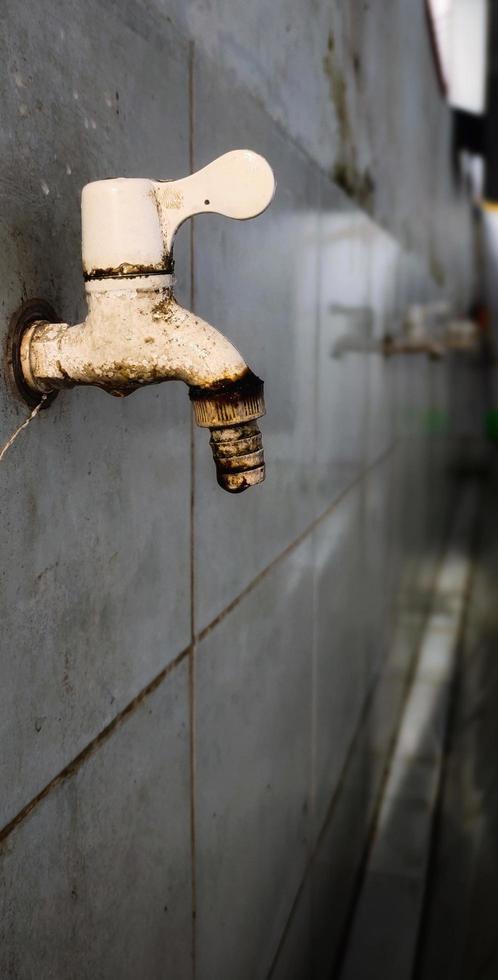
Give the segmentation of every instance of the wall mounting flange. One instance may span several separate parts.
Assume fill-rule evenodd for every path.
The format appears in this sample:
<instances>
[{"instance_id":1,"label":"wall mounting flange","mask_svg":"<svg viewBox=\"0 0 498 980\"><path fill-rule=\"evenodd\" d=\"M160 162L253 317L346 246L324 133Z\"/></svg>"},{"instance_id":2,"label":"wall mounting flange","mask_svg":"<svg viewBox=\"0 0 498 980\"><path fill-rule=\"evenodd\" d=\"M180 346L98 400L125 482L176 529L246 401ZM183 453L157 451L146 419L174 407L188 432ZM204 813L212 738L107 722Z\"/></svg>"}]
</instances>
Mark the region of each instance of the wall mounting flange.
<instances>
[{"instance_id":1,"label":"wall mounting flange","mask_svg":"<svg viewBox=\"0 0 498 980\"><path fill-rule=\"evenodd\" d=\"M21 397L31 409L40 403L40 394L29 387L25 381L21 365L21 344L24 333L34 322L41 321L52 323L60 323L60 319L49 302L40 298L34 298L24 302L13 314L10 320L7 343L7 359L14 383ZM47 409L57 396L58 391L54 390L45 396L42 408Z\"/></svg>"}]
</instances>

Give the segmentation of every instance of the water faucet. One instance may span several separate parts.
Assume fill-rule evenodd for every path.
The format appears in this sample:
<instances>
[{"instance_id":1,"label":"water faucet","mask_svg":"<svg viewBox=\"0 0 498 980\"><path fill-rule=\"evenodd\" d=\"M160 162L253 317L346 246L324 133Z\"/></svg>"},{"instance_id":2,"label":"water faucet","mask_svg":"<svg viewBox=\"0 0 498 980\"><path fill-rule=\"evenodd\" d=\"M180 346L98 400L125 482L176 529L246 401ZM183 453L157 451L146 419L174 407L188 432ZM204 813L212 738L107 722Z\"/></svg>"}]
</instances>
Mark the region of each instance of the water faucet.
<instances>
[{"instance_id":1,"label":"water faucet","mask_svg":"<svg viewBox=\"0 0 498 980\"><path fill-rule=\"evenodd\" d=\"M264 480L265 468L261 434L256 420L265 414L263 382L252 372L236 348L218 330L176 302L173 293L173 240L178 227L189 218L199 213L217 213L235 219L247 219L261 214L272 201L275 188L274 174L266 160L248 149L228 152L193 175L174 181L128 178L101 180L87 184L82 190L82 252L88 313L84 322L74 326L61 322L43 300L28 301L11 320L10 360L19 389L29 403L53 398L60 389L81 385L96 385L113 395L123 397L144 386L178 378L188 385L196 423L211 430L211 444L220 486L235 494Z\"/></svg>"},{"instance_id":2,"label":"water faucet","mask_svg":"<svg viewBox=\"0 0 498 980\"><path fill-rule=\"evenodd\" d=\"M439 336L438 326L447 318L450 308L447 299L424 303L414 303L408 306L401 324L401 336L387 333L384 339L386 356L391 356L398 353L405 354L427 354L431 360L438 360L444 357L444 347Z\"/></svg>"}]
</instances>

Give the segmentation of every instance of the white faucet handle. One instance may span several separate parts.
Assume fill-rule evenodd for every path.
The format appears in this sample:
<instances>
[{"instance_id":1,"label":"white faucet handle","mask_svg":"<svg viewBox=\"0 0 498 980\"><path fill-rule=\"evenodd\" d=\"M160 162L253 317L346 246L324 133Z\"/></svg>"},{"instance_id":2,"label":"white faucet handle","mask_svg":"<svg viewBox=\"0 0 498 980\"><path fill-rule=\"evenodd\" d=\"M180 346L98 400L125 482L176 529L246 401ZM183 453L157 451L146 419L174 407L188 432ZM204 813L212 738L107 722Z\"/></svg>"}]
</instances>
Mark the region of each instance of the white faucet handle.
<instances>
[{"instance_id":1,"label":"white faucet handle","mask_svg":"<svg viewBox=\"0 0 498 980\"><path fill-rule=\"evenodd\" d=\"M173 239L178 227L187 219L198 213L218 213L234 219L246 219L258 215L268 207L274 195L275 181L272 169L264 158L249 150L236 150L227 153L193 175L175 181L163 181L138 178L115 178L88 183L82 190L82 252L84 273L89 278L101 278L144 275L169 271Z\"/></svg>"},{"instance_id":2,"label":"white faucet handle","mask_svg":"<svg viewBox=\"0 0 498 980\"><path fill-rule=\"evenodd\" d=\"M199 171L187 177L173 181L158 181L154 184L157 203L160 215L165 248L169 253L177 229L188 218L201 213L217 213L233 219L244 220L260 215L271 203L275 190L275 179L271 167L263 157L250 150L240 149L226 153Z\"/></svg>"}]
</instances>

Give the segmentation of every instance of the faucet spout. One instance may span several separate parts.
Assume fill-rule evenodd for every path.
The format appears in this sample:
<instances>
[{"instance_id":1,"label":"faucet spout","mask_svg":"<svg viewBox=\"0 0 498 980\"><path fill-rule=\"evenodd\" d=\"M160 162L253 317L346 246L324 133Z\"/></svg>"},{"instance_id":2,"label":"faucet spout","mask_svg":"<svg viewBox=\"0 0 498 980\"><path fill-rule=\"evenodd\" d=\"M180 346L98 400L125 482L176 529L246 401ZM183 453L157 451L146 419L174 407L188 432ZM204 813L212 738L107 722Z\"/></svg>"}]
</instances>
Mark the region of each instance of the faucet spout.
<instances>
[{"instance_id":1,"label":"faucet spout","mask_svg":"<svg viewBox=\"0 0 498 980\"><path fill-rule=\"evenodd\" d=\"M216 465L218 482L226 491L238 493L264 479L264 461L261 436L255 420L265 414L262 382L252 372L234 345L210 324L180 306L173 297L171 276L145 276L87 281L88 316L81 324L73 325L35 321L26 331L22 340L20 356L24 379L32 391L46 394L58 389L82 385L97 386L118 397L123 397L144 386L170 380L181 380L188 386L197 425L211 429L211 446Z\"/></svg>"}]
</instances>

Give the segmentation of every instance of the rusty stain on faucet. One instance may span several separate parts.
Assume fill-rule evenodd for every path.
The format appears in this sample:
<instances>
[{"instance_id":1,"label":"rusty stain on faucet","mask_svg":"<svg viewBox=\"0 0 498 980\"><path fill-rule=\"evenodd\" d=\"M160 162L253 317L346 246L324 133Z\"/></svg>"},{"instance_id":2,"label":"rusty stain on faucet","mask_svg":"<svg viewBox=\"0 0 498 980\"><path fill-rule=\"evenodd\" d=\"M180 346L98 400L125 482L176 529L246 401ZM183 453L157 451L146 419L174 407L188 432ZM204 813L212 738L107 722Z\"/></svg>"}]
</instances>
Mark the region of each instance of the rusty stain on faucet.
<instances>
[{"instance_id":1,"label":"rusty stain on faucet","mask_svg":"<svg viewBox=\"0 0 498 980\"><path fill-rule=\"evenodd\" d=\"M173 263L172 256L164 256L158 264L157 269L152 268L148 265L142 265L137 263L125 262L116 267L98 268L94 269L90 272L84 274L84 281L98 280L106 278L133 278L144 275L150 276L157 275L172 274L173 268Z\"/></svg>"}]
</instances>

